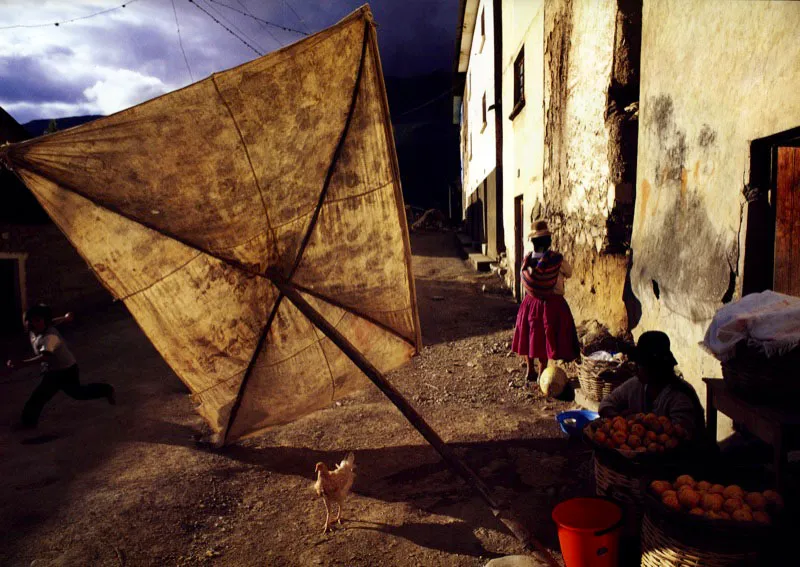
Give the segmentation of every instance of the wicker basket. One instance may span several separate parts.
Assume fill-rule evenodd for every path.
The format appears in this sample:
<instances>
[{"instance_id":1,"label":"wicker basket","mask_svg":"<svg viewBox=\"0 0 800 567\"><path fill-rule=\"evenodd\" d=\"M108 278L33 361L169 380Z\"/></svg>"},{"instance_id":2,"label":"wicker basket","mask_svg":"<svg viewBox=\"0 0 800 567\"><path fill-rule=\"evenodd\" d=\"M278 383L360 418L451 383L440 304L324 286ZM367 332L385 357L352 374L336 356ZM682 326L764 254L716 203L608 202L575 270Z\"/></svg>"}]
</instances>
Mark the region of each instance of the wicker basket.
<instances>
[{"instance_id":1,"label":"wicker basket","mask_svg":"<svg viewBox=\"0 0 800 567\"><path fill-rule=\"evenodd\" d=\"M617 469L613 468L606 463L602 462L597 453L594 454L594 467L596 486L596 493L601 496L605 496L625 503L640 504L644 501L645 487L641 478L627 474Z\"/></svg>"},{"instance_id":2,"label":"wicker basket","mask_svg":"<svg viewBox=\"0 0 800 567\"><path fill-rule=\"evenodd\" d=\"M594 360L586 358L582 358L578 376L581 389L587 398L599 402L634 374L632 363L613 361Z\"/></svg>"},{"instance_id":3,"label":"wicker basket","mask_svg":"<svg viewBox=\"0 0 800 567\"><path fill-rule=\"evenodd\" d=\"M596 490L597 495L612 499L624 509L625 519L622 529L623 535L629 537L637 537L643 513L643 501L646 488L644 482L640 477L629 474L614 467L595 452L594 457L594 467Z\"/></svg>"},{"instance_id":4,"label":"wicker basket","mask_svg":"<svg viewBox=\"0 0 800 567\"><path fill-rule=\"evenodd\" d=\"M725 553L710 551L687 545L670 535L663 527L656 524L651 518L649 512L644 515L642 523L642 531L641 548L642 552L641 567L730 567L748 565L757 565L757 553Z\"/></svg>"},{"instance_id":5,"label":"wicker basket","mask_svg":"<svg viewBox=\"0 0 800 567\"><path fill-rule=\"evenodd\" d=\"M759 403L781 405L794 402L800 393L800 380L796 379L797 368L800 367L800 347L783 356L768 358L763 354L748 348L745 343L740 343L737 347L735 357L729 361L722 363L723 378L728 386L735 392L747 400Z\"/></svg>"}]
</instances>

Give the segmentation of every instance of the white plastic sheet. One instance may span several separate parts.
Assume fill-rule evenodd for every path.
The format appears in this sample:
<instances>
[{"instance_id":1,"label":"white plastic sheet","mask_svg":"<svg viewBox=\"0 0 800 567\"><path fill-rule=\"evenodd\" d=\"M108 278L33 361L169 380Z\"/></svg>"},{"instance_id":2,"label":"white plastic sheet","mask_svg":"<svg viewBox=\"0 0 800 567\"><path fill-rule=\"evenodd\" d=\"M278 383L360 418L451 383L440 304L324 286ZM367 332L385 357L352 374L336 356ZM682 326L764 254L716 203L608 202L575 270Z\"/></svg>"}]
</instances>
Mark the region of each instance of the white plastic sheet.
<instances>
[{"instance_id":1,"label":"white plastic sheet","mask_svg":"<svg viewBox=\"0 0 800 567\"><path fill-rule=\"evenodd\" d=\"M725 306L716 313L701 345L719 360L725 362L734 357L736 345L740 342L746 340L749 346L758 350L770 358L785 354L800 345L800 298L790 296L770 291L752 294Z\"/></svg>"}]
</instances>

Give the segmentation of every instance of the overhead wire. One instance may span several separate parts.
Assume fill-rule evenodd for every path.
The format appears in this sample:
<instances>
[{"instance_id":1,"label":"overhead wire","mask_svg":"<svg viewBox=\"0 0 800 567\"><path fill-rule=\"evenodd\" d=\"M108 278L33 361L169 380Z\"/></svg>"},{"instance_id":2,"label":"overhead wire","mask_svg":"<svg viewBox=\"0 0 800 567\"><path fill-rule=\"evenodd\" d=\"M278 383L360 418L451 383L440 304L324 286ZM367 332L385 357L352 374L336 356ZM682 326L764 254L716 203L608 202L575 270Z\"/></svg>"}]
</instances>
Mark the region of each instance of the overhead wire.
<instances>
[{"instance_id":1,"label":"overhead wire","mask_svg":"<svg viewBox=\"0 0 800 567\"><path fill-rule=\"evenodd\" d=\"M415 107L405 111L397 115L396 118L402 117L417 111L443 98L452 93L455 89L452 87L434 97Z\"/></svg>"},{"instance_id":2,"label":"overhead wire","mask_svg":"<svg viewBox=\"0 0 800 567\"><path fill-rule=\"evenodd\" d=\"M185 63L190 76L191 82L194 82L193 75L182 41L179 22L178 19L177 10L175 4L175 0L171 0L175 18L176 28L177 34L179 41L180 48L182 52Z\"/></svg>"},{"instance_id":3,"label":"overhead wire","mask_svg":"<svg viewBox=\"0 0 800 567\"><path fill-rule=\"evenodd\" d=\"M210 0L202 0L207 6L211 10L241 36L247 40L256 47L263 53L267 51L252 37L235 23L232 21L213 5Z\"/></svg>"},{"instance_id":4,"label":"overhead wire","mask_svg":"<svg viewBox=\"0 0 800 567\"><path fill-rule=\"evenodd\" d=\"M266 32L280 47L284 46L283 42L263 23L259 21L259 24ZM253 17L250 13L247 7L242 0L237 0L237 2L243 9L248 16Z\"/></svg>"},{"instance_id":5,"label":"overhead wire","mask_svg":"<svg viewBox=\"0 0 800 567\"><path fill-rule=\"evenodd\" d=\"M243 38L238 35L232 30L225 25L216 18L209 12L204 8L198 4L195 0L188 0L188 2L192 4L203 12L219 25L229 32L232 35L238 39L253 51L260 56L263 55L259 50L254 47Z\"/></svg>"},{"instance_id":6,"label":"overhead wire","mask_svg":"<svg viewBox=\"0 0 800 567\"><path fill-rule=\"evenodd\" d=\"M292 12L305 29L306 31L310 33L310 31L307 25L304 20L298 13L292 5L292 3L288 0L284 0L285 5L287 5Z\"/></svg>"},{"instance_id":7,"label":"overhead wire","mask_svg":"<svg viewBox=\"0 0 800 567\"><path fill-rule=\"evenodd\" d=\"M40 24L20 24L0 27L0 30L19 28L34 28L54 26L59 27L57 26L95 17L120 9L124 8L140 0L128 0L124 3L117 6L87 15L65 20Z\"/></svg>"},{"instance_id":8,"label":"overhead wire","mask_svg":"<svg viewBox=\"0 0 800 567\"><path fill-rule=\"evenodd\" d=\"M267 25L286 31L296 33L302 35L310 35L308 33L292 28L278 24L256 16L248 12L239 10L239 9L224 3L218 0L208 0L208 1L225 7Z\"/></svg>"}]
</instances>

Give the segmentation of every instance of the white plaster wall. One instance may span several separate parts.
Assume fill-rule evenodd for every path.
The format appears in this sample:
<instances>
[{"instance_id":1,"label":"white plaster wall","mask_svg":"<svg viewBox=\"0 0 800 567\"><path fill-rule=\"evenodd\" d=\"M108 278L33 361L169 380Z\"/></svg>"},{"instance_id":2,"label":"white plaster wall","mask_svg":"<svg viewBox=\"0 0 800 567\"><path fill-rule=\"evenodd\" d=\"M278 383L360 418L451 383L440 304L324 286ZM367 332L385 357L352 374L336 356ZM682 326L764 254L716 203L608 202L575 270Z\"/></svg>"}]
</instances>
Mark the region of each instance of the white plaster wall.
<instances>
[{"instance_id":1,"label":"white plaster wall","mask_svg":"<svg viewBox=\"0 0 800 567\"><path fill-rule=\"evenodd\" d=\"M741 263L742 189L749 173L749 142L800 125L800 2L700 0L644 0L636 211L634 220L632 285L644 315L635 333L656 329L669 333L681 369L705 402L704 376L720 377L719 364L697 346L729 285L730 269L736 270ZM659 283L660 300L654 295L653 279ZM720 423L720 436L729 432L729 424Z\"/></svg>"},{"instance_id":2,"label":"white plaster wall","mask_svg":"<svg viewBox=\"0 0 800 567\"><path fill-rule=\"evenodd\" d=\"M504 170L503 217L506 248L510 270L507 279L511 285L517 276L514 272L515 260L515 228L514 201L517 196L523 195L524 216L523 235L528 236L531 212L534 203L542 201L544 121L543 92L544 0L506 0L503 4L503 139L504 151L503 160ZM514 63L523 45L525 56L524 83L525 105L512 121L509 117L514 107ZM526 247L531 245L525 236Z\"/></svg>"},{"instance_id":3,"label":"white plaster wall","mask_svg":"<svg viewBox=\"0 0 800 567\"><path fill-rule=\"evenodd\" d=\"M487 109L494 104L494 44L492 0L481 0L477 11L467 76L469 98L464 100L464 104L468 117L469 134L472 138L472 151L468 165L464 168L465 176L462 180L465 198L472 194L480 183L496 168L496 143L494 110ZM482 130L482 97L486 92L487 120L486 128ZM480 18L483 11L485 15L485 39L483 42L480 32Z\"/></svg>"}]
</instances>

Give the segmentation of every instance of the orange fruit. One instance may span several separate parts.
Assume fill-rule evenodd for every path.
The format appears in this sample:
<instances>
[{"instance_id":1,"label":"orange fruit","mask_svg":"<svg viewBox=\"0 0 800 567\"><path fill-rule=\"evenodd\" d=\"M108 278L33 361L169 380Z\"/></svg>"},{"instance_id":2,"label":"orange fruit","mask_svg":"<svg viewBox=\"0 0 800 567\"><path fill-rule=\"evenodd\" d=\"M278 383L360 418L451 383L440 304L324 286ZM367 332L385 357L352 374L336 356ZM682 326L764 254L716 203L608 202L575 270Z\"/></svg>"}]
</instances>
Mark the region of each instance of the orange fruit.
<instances>
[{"instance_id":1,"label":"orange fruit","mask_svg":"<svg viewBox=\"0 0 800 567\"><path fill-rule=\"evenodd\" d=\"M702 491L707 492L709 491L712 485L709 482L705 481L699 481L696 485L695 487L698 491Z\"/></svg>"},{"instance_id":2,"label":"orange fruit","mask_svg":"<svg viewBox=\"0 0 800 567\"><path fill-rule=\"evenodd\" d=\"M658 434L657 440L660 444L665 445L669 440L670 439L668 435L663 433L659 435Z\"/></svg>"},{"instance_id":3,"label":"orange fruit","mask_svg":"<svg viewBox=\"0 0 800 567\"><path fill-rule=\"evenodd\" d=\"M723 509L728 513L733 514L734 512L743 508L744 503L741 499L737 498L729 498L724 501L723 505Z\"/></svg>"},{"instance_id":4,"label":"orange fruit","mask_svg":"<svg viewBox=\"0 0 800 567\"><path fill-rule=\"evenodd\" d=\"M689 513L692 515L700 516L704 516L705 515L705 511L701 508L692 508Z\"/></svg>"},{"instance_id":5,"label":"orange fruit","mask_svg":"<svg viewBox=\"0 0 800 567\"><path fill-rule=\"evenodd\" d=\"M627 444L631 447L635 449L641 446L642 442L640 437L636 435L630 435L627 440Z\"/></svg>"},{"instance_id":6,"label":"orange fruit","mask_svg":"<svg viewBox=\"0 0 800 567\"><path fill-rule=\"evenodd\" d=\"M707 511L712 511L719 512L722 508L724 501L722 495L718 494L708 493L702 497L701 501L703 509Z\"/></svg>"},{"instance_id":7,"label":"orange fruit","mask_svg":"<svg viewBox=\"0 0 800 567\"><path fill-rule=\"evenodd\" d=\"M766 508L767 502L766 498L760 493L756 492L750 492L745 495L745 501L752 509L757 510L763 510Z\"/></svg>"},{"instance_id":8,"label":"orange fruit","mask_svg":"<svg viewBox=\"0 0 800 567\"><path fill-rule=\"evenodd\" d=\"M625 444L623 444L619 446L618 449L622 451L632 451L632 449L629 445Z\"/></svg>"},{"instance_id":9,"label":"orange fruit","mask_svg":"<svg viewBox=\"0 0 800 567\"><path fill-rule=\"evenodd\" d=\"M627 437L625 433L620 431L615 431L612 436L612 440L616 446L619 446L625 444L627 440Z\"/></svg>"},{"instance_id":10,"label":"orange fruit","mask_svg":"<svg viewBox=\"0 0 800 567\"><path fill-rule=\"evenodd\" d=\"M732 513L732 518L737 521L747 522L755 520L753 516L748 510L739 509Z\"/></svg>"},{"instance_id":11,"label":"orange fruit","mask_svg":"<svg viewBox=\"0 0 800 567\"><path fill-rule=\"evenodd\" d=\"M719 513L720 519L729 520L731 520L731 515L728 513L724 511L720 511Z\"/></svg>"},{"instance_id":12,"label":"orange fruit","mask_svg":"<svg viewBox=\"0 0 800 567\"><path fill-rule=\"evenodd\" d=\"M605 442L608 438L606 434L602 431L596 431L594 435L594 440L598 443L605 443Z\"/></svg>"},{"instance_id":13,"label":"orange fruit","mask_svg":"<svg viewBox=\"0 0 800 567\"><path fill-rule=\"evenodd\" d=\"M764 524L771 524L771 519L769 515L765 512L761 511L757 511L752 514L754 521Z\"/></svg>"},{"instance_id":14,"label":"orange fruit","mask_svg":"<svg viewBox=\"0 0 800 567\"><path fill-rule=\"evenodd\" d=\"M650 443L657 441L658 436L655 432L651 431L646 431L645 436L646 440Z\"/></svg>"},{"instance_id":15,"label":"orange fruit","mask_svg":"<svg viewBox=\"0 0 800 567\"><path fill-rule=\"evenodd\" d=\"M710 493L714 494L718 494L722 495L724 492L725 488L723 485L717 484L713 484L709 490Z\"/></svg>"},{"instance_id":16,"label":"orange fruit","mask_svg":"<svg viewBox=\"0 0 800 567\"><path fill-rule=\"evenodd\" d=\"M642 438L646 435L646 429L640 424L635 424L630 428L631 434L632 434Z\"/></svg>"},{"instance_id":17,"label":"orange fruit","mask_svg":"<svg viewBox=\"0 0 800 567\"><path fill-rule=\"evenodd\" d=\"M677 488L687 485L686 486L694 487L696 483L694 479L689 475L680 475L676 480L674 484Z\"/></svg>"},{"instance_id":18,"label":"orange fruit","mask_svg":"<svg viewBox=\"0 0 800 567\"><path fill-rule=\"evenodd\" d=\"M667 491L662 496L662 501L667 507L676 511L681 511L681 505L673 491Z\"/></svg>"},{"instance_id":19,"label":"orange fruit","mask_svg":"<svg viewBox=\"0 0 800 567\"><path fill-rule=\"evenodd\" d=\"M737 485L730 485L723 490L723 495L726 499L731 498L738 498L742 500L744 499L745 494L742 488Z\"/></svg>"},{"instance_id":20,"label":"orange fruit","mask_svg":"<svg viewBox=\"0 0 800 567\"><path fill-rule=\"evenodd\" d=\"M685 486L679 491L678 499L681 504L684 508L691 509L698 507L701 501L701 495L695 491L691 488Z\"/></svg>"},{"instance_id":21,"label":"orange fruit","mask_svg":"<svg viewBox=\"0 0 800 567\"><path fill-rule=\"evenodd\" d=\"M667 491L672 490L672 485L667 481L661 480L657 480L650 483L650 487L651 491L660 496Z\"/></svg>"}]
</instances>

